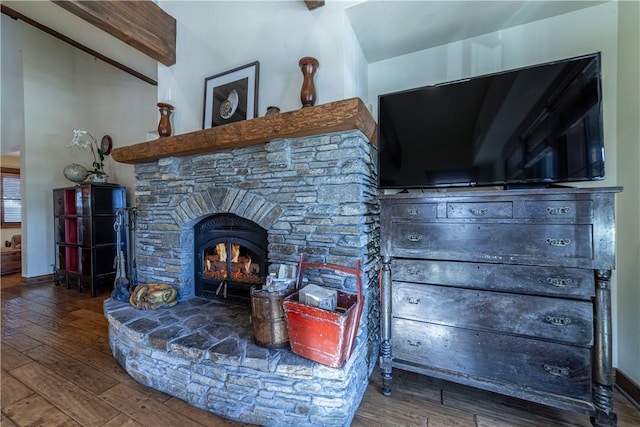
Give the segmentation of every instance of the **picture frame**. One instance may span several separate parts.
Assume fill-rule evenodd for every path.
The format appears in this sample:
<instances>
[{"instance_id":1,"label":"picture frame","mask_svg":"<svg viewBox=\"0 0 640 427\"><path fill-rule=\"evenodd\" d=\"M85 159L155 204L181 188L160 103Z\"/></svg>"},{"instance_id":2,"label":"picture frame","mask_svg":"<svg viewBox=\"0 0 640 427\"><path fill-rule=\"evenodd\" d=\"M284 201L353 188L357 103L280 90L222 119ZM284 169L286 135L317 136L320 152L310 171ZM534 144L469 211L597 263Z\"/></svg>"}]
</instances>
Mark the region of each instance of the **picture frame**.
<instances>
[{"instance_id":1,"label":"picture frame","mask_svg":"<svg viewBox=\"0 0 640 427\"><path fill-rule=\"evenodd\" d=\"M257 117L258 112L259 60L251 63L205 78L203 118L202 128L206 129L217 126Z\"/></svg>"}]
</instances>

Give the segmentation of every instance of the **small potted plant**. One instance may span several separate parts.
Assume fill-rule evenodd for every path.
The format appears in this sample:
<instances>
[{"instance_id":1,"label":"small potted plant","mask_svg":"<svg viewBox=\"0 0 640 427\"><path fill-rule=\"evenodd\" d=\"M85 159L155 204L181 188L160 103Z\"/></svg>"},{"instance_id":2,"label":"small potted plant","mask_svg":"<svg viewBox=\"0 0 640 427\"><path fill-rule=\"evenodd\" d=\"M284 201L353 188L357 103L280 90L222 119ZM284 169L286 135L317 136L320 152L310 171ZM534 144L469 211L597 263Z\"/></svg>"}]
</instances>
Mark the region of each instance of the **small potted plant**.
<instances>
[{"instance_id":1,"label":"small potted plant","mask_svg":"<svg viewBox=\"0 0 640 427\"><path fill-rule=\"evenodd\" d=\"M80 182L84 181L98 183L103 183L107 181L108 176L104 170L104 153L97 141L91 134L83 130L74 130L71 144L68 147L72 149L76 148L81 149L90 149L92 156L92 168L88 169L76 164L65 167L65 176L69 179L75 182ZM73 179L69 177L67 171L69 169L74 171ZM84 178L79 178L84 174ZM85 174L82 169L87 172Z\"/></svg>"}]
</instances>

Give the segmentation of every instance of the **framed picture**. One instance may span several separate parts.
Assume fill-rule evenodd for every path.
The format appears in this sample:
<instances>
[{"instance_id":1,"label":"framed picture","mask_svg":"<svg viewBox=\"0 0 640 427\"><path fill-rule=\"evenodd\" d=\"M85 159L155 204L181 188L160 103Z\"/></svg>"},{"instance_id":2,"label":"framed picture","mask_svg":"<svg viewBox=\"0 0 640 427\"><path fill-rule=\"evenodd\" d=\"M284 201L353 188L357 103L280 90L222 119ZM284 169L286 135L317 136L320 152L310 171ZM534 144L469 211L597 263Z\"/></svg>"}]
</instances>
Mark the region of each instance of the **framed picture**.
<instances>
[{"instance_id":1,"label":"framed picture","mask_svg":"<svg viewBox=\"0 0 640 427\"><path fill-rule=\"evenodd\" d=\"M259 62L258 61L212 76L205 78L205 87L203 117L203 129L257 117L258 107L258 88Z\"/></svg>"}]
</instances>

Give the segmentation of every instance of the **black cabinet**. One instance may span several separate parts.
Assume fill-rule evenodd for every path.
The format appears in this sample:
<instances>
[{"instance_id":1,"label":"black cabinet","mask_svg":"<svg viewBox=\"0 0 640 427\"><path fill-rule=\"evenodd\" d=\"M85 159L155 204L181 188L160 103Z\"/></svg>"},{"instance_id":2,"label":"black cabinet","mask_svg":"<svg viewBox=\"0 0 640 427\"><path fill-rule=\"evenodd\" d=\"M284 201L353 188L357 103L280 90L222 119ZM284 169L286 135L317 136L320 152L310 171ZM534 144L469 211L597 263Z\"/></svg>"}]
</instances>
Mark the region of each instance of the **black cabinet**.
<instances>
[{"instance_id":1,"label":"black cabinet","mask_svg":"<svg viewBox=\"0 0 640 427\"><path fill-rule=\"evenodd\" d=\"M112 184L85 184L53 190L55 240L55 268L59 278L65 281L68 288L75 283L81 291L88 285L92 296L96 296L98 286L113 286L116 271L114 262L117 251L117 238L114 226L117 210L126 207L126 192L125 187Z\"/></svg>"},{"instance_id":2,"label":"black cabinet","mask_svg":"<svg viewBox=\"0 0 640 427\"><path fill-rule=\"evenodd\" d=\"M381 365L385 395L391 392L392 367L409 370L560 408L588 412L595 426L616 425L612 391L610 275L614 267L615 245L614 196L621 188L555 189L492 191L459 191L381 196L381 246L383 258L381 332Z\"/></svg>"}]
</instances>

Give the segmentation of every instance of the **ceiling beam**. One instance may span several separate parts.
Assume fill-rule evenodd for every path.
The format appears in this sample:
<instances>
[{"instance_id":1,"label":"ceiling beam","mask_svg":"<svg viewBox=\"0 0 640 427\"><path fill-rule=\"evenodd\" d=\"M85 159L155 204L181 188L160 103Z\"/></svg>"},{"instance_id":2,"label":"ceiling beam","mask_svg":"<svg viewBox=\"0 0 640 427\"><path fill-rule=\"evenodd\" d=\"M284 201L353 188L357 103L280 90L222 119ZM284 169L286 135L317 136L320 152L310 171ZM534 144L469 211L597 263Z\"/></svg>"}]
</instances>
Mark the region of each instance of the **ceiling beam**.
<instances>
[{"instance_id":1,"label":"ceiling beam","mask_svg":"<svg viewBox=\"0 0 640 427\"><path fill-rule=\"evenodd\" d=\"M304 2L307 6L309 10L312 10L325 5L325 0L303 0Z\"/></svg>"},{"instance_id":2,"label":"ceiling beam","mask_svg":"<svg viewBox=\"0 0 640 427\"><path fill-rule=\"evenodd\" d=\"M167 66L175 65L176 60L176 20L164 11L151 0L133 1L88 1L66 0L52 0L55 4L90 23L139 51Z\"/></svg>"},{"instance_id":3,"label":"ceiling beam","mask_svg":"<svg viewBox=\"0 0 640 427\"><path fill-rule=\"evenodd\" d=\"M145 75L86 46L45 25L22 14L2 4L0 7L2 13L16 20L20 20L74 47L123 71L145 82L155 86L158 84L156 80Z\"/></svg>"}]
</instances>

